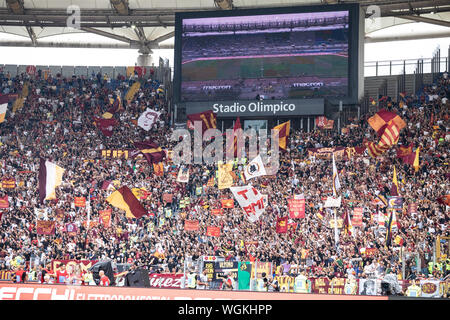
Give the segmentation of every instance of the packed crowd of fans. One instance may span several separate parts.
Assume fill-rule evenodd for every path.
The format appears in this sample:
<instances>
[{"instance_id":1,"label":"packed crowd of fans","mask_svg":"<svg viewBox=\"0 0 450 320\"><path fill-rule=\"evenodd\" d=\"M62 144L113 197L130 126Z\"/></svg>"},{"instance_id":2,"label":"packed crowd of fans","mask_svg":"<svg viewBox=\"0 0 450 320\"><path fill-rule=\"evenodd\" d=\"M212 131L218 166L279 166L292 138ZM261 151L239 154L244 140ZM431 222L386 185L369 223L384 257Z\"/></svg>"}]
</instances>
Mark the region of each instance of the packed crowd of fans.
<instances>
[{"instance_id":1,"label":"packed crowd of fans","mask_svg":"<svg viewBox=\"0 0 450 320\"><path fill-rule=\"evenodd\" d=\"M165 95L161 85L156 80L120 77L111 79L101 76L63 78L59 75L51 75L45 80L40 73L33 77L23 74L13 77L0 72L0 94L20 93L25 83L29 83L29 94L22 108L12 115L10 105L5 120L0 126L1 178L16 178L17 188L0 190L0 197L8 196L9 208L2 211L0 234L0 270L14 270L24 268L36 275L54 259L100 260L111 259L118 263L129 263L147 268L153 272L183 272L185 258L195 260L204 255L225 257L229 261L273 261L275 273L297 275L301 270L309 277L383 277L386 273L403 274L408 279L444 279L450 268L448 258L432 264L436 237L448 236L449 211L447 206L436 200L448 194L448 128L450 80L445 73L434 85L425 86L420 93L406 97L401 105L389 99L382 101L387 109L400 115L408 126L401 131L399 144L420 147L420 168L418 172L396 157L396 147L375 160L367 154L337 161L344 203L337 211L338 218L355 207L363 207L363 223L350 235L341 228L339 252L335 249L334 230L329 224L334 215L323 208L323 198L332 195L332 168L330 160L315 159L308 156L308 148L345 146L362 147L365 139L375 142L376 134L366 121L372 114L354 120L349 134L339 134L334 130L315 130L308 132L291 129L287 151L280 154L280 169L276 175L256 178L251 183L262 193L268 195L268 206L256 224L247 220L238 204L232 209L224 209L224 215L211 215L211 208L220 208L220 198L234 198L229 189L219 190L217 186L207 187L208 180L216 177L217 166L191 164L189 183L176 182L179 167L164 158L164 176L157 176L152 166L143 159L103 158L101 150L134 149L133 142L151 140L168 151L176 144L168 140L172 131ZM112 207L112 222L110 228L98 223L86 229L87 211L74 206L74 197L87 197L91 206L90 221L98 221L98 212L110 207L106 199L112 191L103 189L102 182L115 180L132 188L146 188L150 195L140 201L150 214L139 219L126 218L124 211ZM405 198L405 207L411 203L418 203L418 212L410 215L405 211L397 216L398 227L393 236L400 235L404 242L385 247L385 233L373 215L378 212L386 213L386 208L374 203L376 194L389 195L394 164L397 171L400 195ZM56 199L39 204L38 181L39 158L47 159L66 169L62 185L56 189ZM288 220L298 224L287 233L279 234L275 232L277 217L289 215L287 198L302 193L307 201L305 219ZM117 96L121 96L124 109L113 116L120 122L111 137L104 136L93 123L93 118L102 116ZM56 220L57 211L65 214L53 236L36 234L35 207L48 207L50 220ZM160 111L161 117L151 131L145 131L134 122L147 107ZM131 102L127 102L123 97L134 81L141 81L141 87ZM184 231L184 219L201 221L199 231ZM221 237L206 237L206 226L221 226ZM79 226L79 234L71 235L64 231L65 224L72 222ZM239 178L245 163L239 159L233 167ZM360 248L378 248L374 256L367 257ZM247 241L257 241L258 245L248 251L243 244ZM165 203L162 198L165 193L173 194L173 203ZM244 184L240 178L235 184Z\"/></svg>"}]
</instances>

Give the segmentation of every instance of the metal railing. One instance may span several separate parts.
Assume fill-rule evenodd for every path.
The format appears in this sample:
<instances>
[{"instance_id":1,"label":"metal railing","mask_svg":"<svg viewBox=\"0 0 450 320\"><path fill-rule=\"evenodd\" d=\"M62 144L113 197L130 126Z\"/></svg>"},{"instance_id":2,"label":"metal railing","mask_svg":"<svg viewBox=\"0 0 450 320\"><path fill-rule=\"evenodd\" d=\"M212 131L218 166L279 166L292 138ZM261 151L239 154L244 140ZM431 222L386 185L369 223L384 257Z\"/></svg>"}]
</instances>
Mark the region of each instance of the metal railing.
<instances>
[{"instance_id":1,"label":"metal railing","mask_svg":"<svg viewBox=\"0 0 450 320\"><path fill-rule=\"evenodd\" d=\"M433 70L439 70L442 72L446 70L448 71L450 67L450 62L448 57L441 57L439 54L439 57L428 58L412 59L399 60L377 61L368 61L364 63L364 77L381 76L388 76L397 75L402 73L409 74L413 74L416 70L418 60L423 60L423 73L432 73ZM450 48L449 53L450 55Z\"/></svg>"}]
</instances>

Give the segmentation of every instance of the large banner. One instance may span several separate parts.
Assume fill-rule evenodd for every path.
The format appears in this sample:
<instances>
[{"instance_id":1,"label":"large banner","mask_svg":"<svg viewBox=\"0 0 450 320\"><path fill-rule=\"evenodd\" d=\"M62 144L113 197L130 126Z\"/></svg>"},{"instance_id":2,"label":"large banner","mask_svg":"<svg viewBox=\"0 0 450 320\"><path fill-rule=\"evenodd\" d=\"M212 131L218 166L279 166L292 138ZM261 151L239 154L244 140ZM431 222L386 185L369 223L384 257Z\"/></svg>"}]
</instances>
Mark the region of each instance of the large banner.
<instances>
[{"instance_id":1,"label":"large banner","mask_svg":"<svg viewBox=\"0 0 450 320\"><path fill-rule=\"evenodd\" d=\"M309 157L313 157L321 159L326 159L331 160L331 159L334 152L335 159L338 160L342 160L345 154L345 147L334 147L330 148L328 147L325 147L321 148L309 148L307 149Z\"/></svg>"},{"instance_id":2,"label":"large banner","mask_svg":"<svg viewBox=\"0 0 450 320\"><path fill-rule=\"evenodd\" d=\"M61 269L60 267L62 263L66 265L66 271L68 267L73 268L76 266L79 266L82 272L86 271L94 265L99 260L52 260L51 267L52 265L52 271L55 272Z\"/></svg>"},{"instance_id":3,"label":"large banner","mask_svg":"<svg viewBox=\"0 0 450 320\"><path fill-rule=\"evenodd\" d=\"M311 284L311 288L310 292L312 293L329 294L344 294L345 280L345 278L334 278L331 280L327 278L310 278Z\"/></svg>"},{"instance_id":4,"label":"large banner","mask_svg":"<svg viewBox=\"0 0 450 320\"><path fill-rule=\"evenodd\" d=\"M259 191L249 184L248 186L236 187L230 187L230 189L237 201L244 211L248 218L252 222L256 222L259 218L259 216L263 213L265 208L263 198Z\"/></svg>"},{"instance_id":5,"label":"large banner","mask_svg":"<svg viewBox=\"0 0 450 320\"><path fill-rule=\"evenodd\" d=\"M288 199L288 204L289 208L290 218L294 219L295 218L305 218L305 199L298 199L292 198L294 199Z\"/></svg>"}]
</instances>

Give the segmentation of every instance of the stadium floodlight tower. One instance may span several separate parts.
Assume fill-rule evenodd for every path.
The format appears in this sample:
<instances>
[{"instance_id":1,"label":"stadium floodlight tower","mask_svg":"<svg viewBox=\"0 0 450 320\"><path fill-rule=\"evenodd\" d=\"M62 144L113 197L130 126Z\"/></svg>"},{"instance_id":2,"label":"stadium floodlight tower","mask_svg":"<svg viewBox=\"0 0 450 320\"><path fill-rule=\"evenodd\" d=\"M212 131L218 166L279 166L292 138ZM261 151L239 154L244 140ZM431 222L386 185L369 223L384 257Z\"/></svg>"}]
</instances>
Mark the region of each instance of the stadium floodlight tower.
<instances>
[{"instance_id":1,"label":"stadium floodlight tower","mask_svg":"<svg viewBox=\"0 0 450 320\"><path fill-rule=\"evenodd\" d=\"M214 2L215 6L223 10L230 10L234 8L233 1L234 0L214 0Z\"/></svg>"}]
</instances>

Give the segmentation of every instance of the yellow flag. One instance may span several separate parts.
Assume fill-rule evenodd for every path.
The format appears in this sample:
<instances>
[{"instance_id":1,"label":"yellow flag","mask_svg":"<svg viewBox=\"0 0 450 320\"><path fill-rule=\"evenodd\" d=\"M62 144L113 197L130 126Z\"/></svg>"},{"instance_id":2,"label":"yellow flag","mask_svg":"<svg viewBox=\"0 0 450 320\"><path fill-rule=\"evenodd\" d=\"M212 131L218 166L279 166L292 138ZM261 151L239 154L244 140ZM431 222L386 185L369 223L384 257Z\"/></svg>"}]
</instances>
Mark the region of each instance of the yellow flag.
<instances>
[{"instance_id":1,"label":"yellow flag","mask_svg":"<svg viewBox=\"0 0 450 320\"><path fill-rule=\"evenodd\" d=\"M416 150L416 154L415 159L413 165L413 166L415 170L416 173L418 171L420 166L419 165L419 154L420 150L419 146Z\"/></svg>"},{"instance_id":2,"label":"yellow flag","mask_svg":"<svg viewBox=\"0 0 450 320\"><path fill-rule=\"evenodd\" d=\"M233 177L231 174L233 164L234 163L230 162L226 164L218 164L218 187L219 189L223 189L231 187L233 184Z\"/></svg>"}]
</instances>

